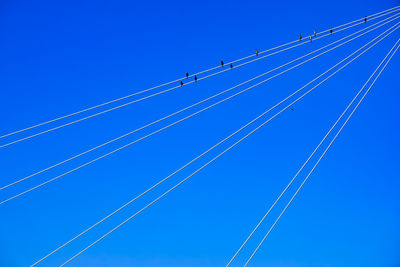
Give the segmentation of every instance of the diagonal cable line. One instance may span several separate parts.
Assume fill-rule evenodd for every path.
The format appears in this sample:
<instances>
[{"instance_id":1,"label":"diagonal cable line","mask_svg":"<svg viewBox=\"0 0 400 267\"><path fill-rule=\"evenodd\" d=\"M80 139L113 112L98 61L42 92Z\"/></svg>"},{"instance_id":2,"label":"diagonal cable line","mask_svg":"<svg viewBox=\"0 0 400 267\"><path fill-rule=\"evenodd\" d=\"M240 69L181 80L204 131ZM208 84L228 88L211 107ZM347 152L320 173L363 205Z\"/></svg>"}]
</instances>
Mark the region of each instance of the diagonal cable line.
<instances>
[{"instance_id":1,"label":"diagonal cable line","mask_svg":"<svg viewBox=\"0 0 400 267\"><path fill-rule=\"evenodd\" d=\"M177 79L151 88L122 97L97 105L63 116L41 123L19 130L0 136L0 139L9 136L28 130L32 129L66 118L94 109L100 107L129 98L133 96L137 95L159 88L179 81L187 77L184 77ZM398 11L399 5L394 7L374 14L368 16L370 21L394 12ZM259 52L259 54L264 54L264 53L301 41L297 39L298 40L293 41ZM332 28L336 34L336 30L341 28L358 22L362 22L365 18L362 18L346 23L336 27ZM192 77L220 68L220 66L216 66L187 76ZM253 54L248 56L237 59L233 61L228 62L227 65L235 63L256 56ZM319 33L325 33L331 31L328 29Z\"/></svg>"},{"instance_id":2,"label":"diagonal cable line","mask_svg":"<svg viewBox=\"0 0 400 267\"><path fill-rule=\"evenodd\" d=\"M133 141L123 146L90 161L75 168L42 183L9 198L1 202L0 201L0 205L25 194L41 187L66 175L108 156L131 145L149 137L170 127L178 123L196 115L210 108L228 100L253 88L287 72L312 60L337 48L361 36L366 33L364 33L334 47L327 50L294 66L264 80L241 91L234 94L211 105L196 112L170 124L151 133ZM398 23L393 26L377 37L376 36L373 40L378 38L385 33L395 27Z\"/></svg>"},{"instance_id":3,"label":"diagonal cable line","mask_svg":"<svg viewBox=\"0 0 400 267\"><path fill-rule=\"evenodd\" d=\"M336 122L332 127L329 132L331 132L341 118L351 106L358 96L364 89L375 74L379 69L391 52L392 54L373 81L368 88L356 105L336 134L331 141L320 157L294 194L278 217L253 252L244 266L246 267L254 256L277 223L287 209L303 186L327 152L331 146L345 126L366 96L369 92L372 87L394 55L400 47L398 44L400 40L400 38L392 48L386 56L375 70L349 105ZM397 47L393 53L392 52L397 45Z\"/></svg>"},{"instance_id":4,"label":"diagonal cable line","mask_svg":"<svg viewBox=\"0 0 400 267\"><path fill-rule=\"evenodd\" d=\"M95 117L126 106L148 99L155 96L163 94L182 87L181 84L150 95L110 108L100 112L95 113L91 115L54 127L26 137L15 140L0 146L0 148L6 147L10 145L18 143L38 136L47 133L51 132L82 121ZM235 69L265 58L282 52L305 44L309 43L309 41L303 41L296 45L268 54L238 65L233 68L225 68L224 70L213 73L201 78L197 79L198 81ZM50 121L15 132L0 137L0 139L7 136L43 125L52 122L59 120L55 119ZM364 23L360 22L358 23L339 30L336 30L335 33L345 30ZM58 119L64 118L78 114L95 108L95 107L84 110L83 112L78 112L62 117ZM320 35L312 40L316 40L332 35L329 33L322 35ZM395 12L400 11L396 8L385 15ZM191 84L197 81L191 81L184 84L186 85ZM141 92L132 94L137 96ZM96 107L102 106L107 104L97 105ZM110 103L115 102L118 100L107 102ZM125 97L119 99L121 100L129 97ZM382 21L390 19L388 18ZM374 18L381 17L378 16Z\"/></svg>"},{"instance_id":5,"label":"diagonal cable line","mask_svg":"<svg viewBox=\"0 0 400 267\"><path fill-rule=\"evenodd\" d=\"M72 260L95 244L103 239L108 235L143 211L163 197L198 172L214 161L232 148L234 147L250 135L277 116L285 110L297 102L311 92L320 85L349 64L364 53L362 53L354 59L326 78L290 104L284 108L272 117L260 125L238 141L219 154L215 157L190 175L174 186L157 198L151 202L146 206L130 217L98 239L90 245L71 258L66 262L62 266ZM94 225L83 232L63 245L46 256L39 261L34 264L34 265L51 255L60 249L74 240L88 231L126 206L142 195L148 191L145 192L126 204L116 211L112 213L99 222ZM272 108L271 108L252 121L248 124L243 127L243 128L268 113ZM380 40L382 40L394 31L392 31ZM380 41L370 47L370 48L380 42ZM276 104L273 108L277 106ZM148 190L151 190L154 186L153 187Z\"/></svg>"},{"instance_id":6,"label":"diagonal cable line","mask_svg":"<svg viewBox=\"0 0 400 267\"><path fill-rule=\"evenodd\" d=\"M336 46L318 54L315 56L304 61L262 81L230 96L215 103L196 112L170 124L151 133L133 141L125 145L92 160L73 169L55 177L44 182L9 198L1 202L0 201L0 205L34 190L41 187L66 175L108 156L131 145L149 137L168 128L200 113L232 98L255 87L283 74L316 58L333 50L361 36L366 33L364 33ZM393 28L400 23L398 23L388 29L380 35L374 38L373 41Z\"/></svg>"},{"instance_id":7,"label":"diagonal cable line","mask_svg":"<svg viewBox=\"0 0 400 267\"><path fill-rule=\"evenodd\" d=\"M78 238L104 221L109 218L141 197L177 173L191 164L195 161L215 148L254 122L291 97L296 94L315 81L352 56L366 46L363 46L329 69L305 85L281 101L271 108L242 127L221 141L189 162L165 178L161 180L151 187L122 206L105 217L73 238L65 243L42 258L33 265L35 265L39 263L48 257ZM376 44L368 48L355 58L354 57L353 61L371 48ZM352 62L351 60L346 66Z\"/></svg>"},{"instance_id":8,"label":"diagonal cable line","mask_svg":"<svg viewBox=\"0 0 400 267\"><path fill-rule=\"evenodd\" d=\"M301 172L312 158L326 139L334 129L336 126L340 121L350 107L361 93L364 88L362 88L356 95L349 104L333 125L326 134L307 159L291 180L268 210L256 226L235 253L226 266L226 267L230 266L230 265L249 240L261 225L267 217L271 211L279 201L289 188L296 179ZM384 58L385 61L389 54ZM380 67L383 62L382 60L382 63L378 66Z\"/></svg>"},{"instance_id":9,"label":"diagonal cable line","mask_svg":"<svg viewBox=\"0 0 400 267\"><path fill-rule=\"evenodd\" d=\"M164 117L146 125L138 128L132 131L104 143L67 159L60 162L51 166L20 179L16 181L6 185L0 188L0 191L23 181L31 178L39 174L54 168L72 160L109 144L116 141L128 136L140 130L144 129L148 127L171 117L203 103L225 93L226 93L240 86L250 82L268 74L281 68L291 64L299 60L315 53L343 40L347 39L349 36L343 38L327 45L295 59L275 68L268 71L264 73L239 84L214 95L171 114ZM385 25L399 18L398 16L378 26L355 38L357 38L369 32ZM226 99L215 104L214 106L227 100L252 88L254 87L251 87L240 92ZM288 71L286 71L278 74L273 77L273 78L278 76ZM178 122L185 120L192 116L188 116ZM209 108L206 108L195 114L195 115ZM364 31L365 29L355 32L358 33ZM166 126L167 129L174 124ZM134 142L127 145L128 146L136 142ZM117 151L109 153L112 154ZM0 202L0 205L4 203ZM355 34L351 34L351 36ZM307 62L303 62L303 64ZM296 65L296 67L300 65ZM150 136L154 134L150 134Z\"/></svg>"}]
</instances>

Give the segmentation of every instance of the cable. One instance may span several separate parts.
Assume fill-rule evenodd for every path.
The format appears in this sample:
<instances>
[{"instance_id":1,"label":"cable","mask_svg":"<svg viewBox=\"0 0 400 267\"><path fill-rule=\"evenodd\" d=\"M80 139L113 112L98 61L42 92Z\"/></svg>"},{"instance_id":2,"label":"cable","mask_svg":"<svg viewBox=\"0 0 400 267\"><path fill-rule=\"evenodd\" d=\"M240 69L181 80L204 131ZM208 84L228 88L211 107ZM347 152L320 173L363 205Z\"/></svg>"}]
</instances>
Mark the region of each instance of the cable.
<instances>
[{"instance_id":1,"label":"cable","mask_svg":"<svg viewBox=\"0 0 400 267\"><path fill-rule=\"evenodd\" d=\"M120 150L140 141L147 138L172 126L176 124L202 112L210 108L236 96L257 86L269 80L289 71L290 70L302 65L309 61L318 57L351 41L361 36L366 33L364 33L332 48L298 64L267 79L245 89L213 104L179 120L162 128L151 133L125 145L108 153L94 159L73 169L55 177L44 182L40 184L11 197L1 202L0 201L0 205L1 205L11 200L16 198L45 185L62 177L79 169L99 160ZM396 24L384 32L384 33L388 31L392 28L398 24Z\"/></svg>"},{"instance_id":2,"label":"cable","mask_svg":"<svg viewBox=\"0 0 400 267\"><path fill-rule=\"evenodd\" d=\"M253 78L212 96L180 110L139 128L111 140L107 142L85 151L79 154L37 172L4 186L0 188L0 191L37 175L72 160L106 145L123 138L128 136L138 131L146 128L154 124L164 120L170 117L178 114L184 111L200 104L225 93L252 81L268 74L283 67L295 62L303 58L313 54L330 46L334 44L344 40L352 36L357 33L364 31L364 30L369 28L368 27L364 29L343 38L311 52L303 56L299 57L294 60L288 62ZM357 38L369 32L385 25L397 19L400 16L398 16L388 21L383 24L371 29L363 34L357 37ZM248 89L241 91L241 93L247 91ZM374 24L369 27L374 26L379 23ZM273 77L276 77L284 73L284 72L278 75ZM190 117L187 117L182 120L184 120ZM0 205L4 203L0 202ZM133 144L132 142L128 145ZM218 104L222 102L216 103Z\"/></svg>"},{"instance_id":3,"label":"cable","mask_svg":"<svg viewBox=\"0 0 400 267\"><path fill-rule=\"evenodd\" d=\"M183 166L155 184L148 189L131 200L99 221L76 236L48 254L32 265L33 266L39 263L48 257L78 238L104 221L109 218L141 197L177 173L191 164L195 161L215 148L238 133L251 124L263 116L282 103L312 83L316 80L324 75L335 67L343 62L355 53L354 52L343 60L338 63L305 85L284 99L248 123L213 146L209 149L199 155ZM361 49L363 48L359 48L356 52Z\"/></svg>"},{"instance_id":4,"label":"cable","mask_svg":"<svg viewBox=\"0 0 400 267\"><path fill-rule=\"evenodd\" d=\"M182 87L179 85L145 97L114 107L74 121L34 134L0 146L2 148L22 141L27 140L40 135L46 133L65 127L84 120L98 116L103 114L126 106L170 91ZM9 136L47 124L53 122L75 115L100 107L137 95L172 83L182 79L177 79L177 80L167 83L139 92L123 97L89 108L67 115L42 123L7 134L0 137L0 139ZM270 54L245 63L243 63L235 67L234 69L273 55L293 48L305 44L309 42L306 41L299 44ZM379 16L374 17L369 20L372 20L388 14L398 11L399 6L394 8L390 9L391 11ZM198 81L208 78L232 69L225 69L225 70L217 72L202 78L198 79ZM293 41L293 42L260 52L259 54L261 54L292 43L298 42L300 41ZM253 55L234 61L226 63L229 64L243 60L255 56ZM334 32L337 33L346 29L362 24L362 22ZM327 34L313 39L316 40L330 35L332 34ZM185 84L187 85L196 82L192 81ZM197 75L209 71L204 71L196 74ZM351 23L348 23L341 26L335 27L338 28ZM330 30L326 30L321 32L322 33L328 32ZM208 70L220 68L219 67L215 67Z\"/></svg>"},{"instance_id":5,"label":"cable","mask_svg":"<svg viewBox=\"0 0 400 267\"><path fill-rule=\"evenodd\" d=\"M316 167L329 149L347 123L370 90L377 80L400 46L398 46L373 81L367 90L352 111L341 127L336 134L325 150L306 177L301 184L290 200L276 220L267 233L263 238L250 257L244 266L246 267L267 237L286 210L301 189L310 176L312 174ZM400 39L399 39L392 48L363 86L356 96L349 105L339 118L335 125L329 130L331 131L348 109L358 96L361 93L373 76L378 70L395 47L399 43Z\"/></svg>"},{"instance_id":6,"label":"cable","mask_svg":"<svg viewBox=\"0 0 400 267\"><path fill-rule=\"evenodd\" d=\"M0 139L9 136L44 125L53 122L75 115L106 105L128 98L158 88L177 82L183 79L187 78L186 76L181 78L177 79L157 86L119 98L98 105L67 115L51 120L29 127L6 134L0 137ZM379 12L369 16L371 20L381 17L396 11L400 6L397 6L392 8ZM297 40L293 41L259 52L259 55L287 45L299 42L298 38ZM192 76L198 75L220 68L220 66L216 66L196 73L188 76L189 77L194 77ZM364 17L350 22L331 29L336 29L345 26L364 20ZM254 54L247 56L227 63L227 65L235 63L255 56ZM325 30L320 33L328 32L330 30Z\"/></svg>"},{"instance_id":7,"label":"cable","mask_svg":"<svg viewBox=\"0 0 400 267\"><path fill-rule=\"evenodd\" d=\"M94 159L73 169L55 177L44 182L40 184L11 197L1 202L0 201L0 205L1 205L11 200L43 186L62 177L79 169L99 160L116 152L131 145L149 137L168 128L200 113L208 109L236 96L272 79L283 74L316 58L347 43L361 36L366 33L362 34L334 47L300 63L271 77L230 96L211 105L198 111L179 120L166 126L155 131L149 134L127 144L110 152ZM398 23L393 26L377 37L374 40L396 26Z\"/></svg>"},{"instance_id":8,"label":"cable","mask_svg":"<svg viewBox=\"0 0 400 267\"><path fill-rule=\"evenodd\" d=\"M215 160L231 149L257 130L277 116L285 110L294 104L312 91L339 71L363 54L366 50L351 61L349 62L334 73L318 84L311 89L300 97L294 101L268 120L260 125L252 131L235 143L218 155L184 179L173 187L151 202L146 206L117 226L80 252L71 258L66 262L62 266L64 265L101 240L121 226L134 217L146 209L174 189ZM43 258L39 261L34 264L38 263L52 254L71 242L97 225L101 222L110 217L118 211L125 207L138 198L137 196L134 200L129 202L97 223L80 234L72 239ZM279 104L270 109L265 112L243 127L244 128L259 118L263 116ZM139 197L144 194L143 192ZM240 131L241 129L237 130Z\"/></svg>"},{"instance_id":9,"label":"cable","mask_svg":"<svg viewBox=\"0 0 400 267\"><path fill-rule=\"evenodd\" d=\"M230 265L238 254L243 248L256 231L264 221L271 211L279 201L300 173L305 167L324 142L329 135L336 126L347 111L362 91L362 88L356 95L340 116L324 137L310 155L297 172L292 179L281 193L262 218L246 239L239 248L234 255L230 260L226 266L226 267L230 266ZM364 53L380 42L380 41L370 47L359 55L357 57L361 56ZM384 60L387 58L389 54L384 58ZM355 57L353 60L356 59Z\"/></svg>"}]
</instances>

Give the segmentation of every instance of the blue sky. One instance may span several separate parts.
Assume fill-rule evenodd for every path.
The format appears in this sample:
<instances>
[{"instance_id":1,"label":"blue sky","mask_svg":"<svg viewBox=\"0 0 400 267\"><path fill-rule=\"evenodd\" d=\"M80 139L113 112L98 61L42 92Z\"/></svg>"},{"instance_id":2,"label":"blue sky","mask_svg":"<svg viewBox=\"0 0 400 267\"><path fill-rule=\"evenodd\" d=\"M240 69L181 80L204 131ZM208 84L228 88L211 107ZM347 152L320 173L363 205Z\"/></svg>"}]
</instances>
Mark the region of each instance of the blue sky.
<instances>
[{"instance_id":1,"label":"blue sky","mask_svg":"<svg viewBox=\"0 0 400 267\"><path fill-rule=\"evenodd\" d=\"M218 64L221 60L228 61L296 39L300 33L307 36L315 29L322 30L399 5L400 1L217 1L181 1L115 1L111 2L89 1L4 1L0 4L1 60L0 135L141 90ZM188 182L72 262L70 266L224 266L378 64L400 35L397 31L389 37L289 110L258 131L241 144L196 175ZM251 266L399 266L400 218L399 173L400 95L398 80L400 61L397 54L294 202L252 261ZM24 266L31 264L175 170L373 38L379 30L227 102L40 189L0 206L0 266ZM2 186L120 135L266 71L329 42L321 40L227 73L77 124L0 150L0 168ZM139 201L44 262L43 267L60 264L227 147L229 143L178 175L158 190ZM2 200L149 133L154 127L9 189L0 192ZM241 266L278 214L277 209L238 258L234 266Z\"/></svg>"}]
</instances>

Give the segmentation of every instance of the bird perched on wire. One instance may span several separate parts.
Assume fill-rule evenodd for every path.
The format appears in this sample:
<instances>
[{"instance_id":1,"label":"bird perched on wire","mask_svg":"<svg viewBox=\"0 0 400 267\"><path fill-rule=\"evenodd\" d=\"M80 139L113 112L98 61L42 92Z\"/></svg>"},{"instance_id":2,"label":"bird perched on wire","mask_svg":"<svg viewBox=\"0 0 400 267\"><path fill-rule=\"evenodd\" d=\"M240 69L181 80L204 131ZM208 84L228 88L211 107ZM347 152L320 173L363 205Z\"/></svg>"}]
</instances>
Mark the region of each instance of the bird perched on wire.
<instances>
[{"instance_id":1,"label":"bird perched on wire","mask_svg":"<svg viewBox=\"0 0 400 267\"><path fill-rule=\"evenodd\" d=\"M332 36L333 30L333 29L330 29L330 33Z\"/></svg>"},{"instance_id":2,"label":"bird perched on wire","mask_svg":"<svg viewBox=\"0 0 400 267\"><path fill-rule=\"evenodd\" d=\"M230 68L233 69L233 64L230 64Z\"/></svg>"},{"instance_id":3,"label":"bird perched on wire","mask_svg":"<svg viewBox=\"0 0 400 267\"><path fill-rule=\"evenodd\" d=\"M314 28L314 36L318 35L317 34L316 30Z\"/></svg>"},{"instance_id":4,"label":"bird perched on wire","mask_svg":"<svg viewBox=\"0 0 400 267\"><path fill-rule=\"evenodd\" d=\"M189 73L187 71L186 73L186 77L188 80L189 76Z\"/></svg>"},{"instance_id":5,"label":"bird perched on wire","mask_svg":"<svg viewBox=\"0 0 400 267\"><path fill-rule=\"evenodd\" d=\"M224 65L224 63L222 59L221 61L221 67L225 66Z\"/></svg>"},{"instance_id":6,"label":"bird perched on wire","mask_svg":"<svg viewBox=\"0 0 400 267\"><path fill-rule=\"evenodd\" d=\"M256 49L255 48L256 56L260 55L259 54L259 51Z\"/></svg>"},{"instance_id":7,"label":"bird perched on wire","mask_svg":"<svg viewBox=\"0 0 400 267\"><path fill-rule=\"evenodd\" d=\"M302 35L300 33L299 38L300 42L302 39Z\"/></svg>"},{"instance_id":8,"label":"bird perched on wire","mask_svg":"<svg viewBox=\"0 0 400 267\"><path fill-rule=\"evenodd\" d=\"M180 83L182 87L184 84L181 80Z\"/></svg>"},{"instance_id":9,"label":"bird perched on wire","mask_svg":"<svg viewBox=\"0 0 400 267\"><path fill-rule=\"evenodd\" d=\"M197 76L196 74L194 78L195 82L197 82Z\"/></svg>"},{"instance_id":10,"label":"bird perched on wire","mask_svg":"<svg viewBox=\"0 0 400 267\"><path fill-rule=\"evenodd\" d=\"M364 21L365 22L367 22L367 16L365 16Z\"/></svg>"}]
</instances>

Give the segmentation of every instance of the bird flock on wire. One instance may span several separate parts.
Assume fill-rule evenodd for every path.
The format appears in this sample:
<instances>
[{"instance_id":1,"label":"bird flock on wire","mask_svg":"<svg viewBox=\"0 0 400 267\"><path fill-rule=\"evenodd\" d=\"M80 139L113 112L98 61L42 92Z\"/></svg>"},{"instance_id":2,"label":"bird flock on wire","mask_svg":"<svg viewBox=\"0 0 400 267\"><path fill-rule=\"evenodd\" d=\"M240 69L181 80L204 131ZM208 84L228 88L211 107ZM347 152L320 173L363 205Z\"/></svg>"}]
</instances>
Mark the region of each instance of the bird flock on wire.
<instances>
[{"instance_id":1,"label":"bird flock on wire","mask_svg":"<svg viewBox=\"0 0 400 267\"><path fill-rule=\"evenodd\" d=\"M228 62L221 61L220 65L191 74L187 71L184 77L168 82L66 115L12 132L0 136L0 148L4 148L63 128L101 115L172 91L177 89L245 66L252 63L316 41L325 38L331 38L328 44L220 92L124 134L48 167L7 184L0 185L0 192L7 189L98 149L168 119L202 104L208 104L205 107L137 139L76 167L5 199L0 199L0 206L4 205L16 198L22 197L80 169L107 157L121 150L150 137L235 97L285 73L336 49L371 32L378 32L374 38L366 43L295 91L229 135L223 138L217 143L156 183L143 192L122 205L69 240L64 241L57 245L45 255L39 255L35 262L31 266L39 265L51 256L154 189L179 172L233 137L245 131L251 125L260 124L209 161L161 194L138 211L66 260L60 266L66 265L90 248L101 241L123 225L166 196L193 176L247 138L287 109L293 109L293 105L299 101L340 71L396 31L400 26L400 5L387 10L357 19L342 25L321 31L314 30L312 34L306 37L299 35L299 39L265 50L256 50L253 54ZM226 267L234 264L237 257L277 204L285 194L302 171L321 149L321 145L327 144L316 161L275 220L243 265L247 266L303 186L342 130L371 89L400 46L400 39L395 43L332 126L274 202L252 229L243 243L237 244L237 248L232 248L232 256L226 261ZM332 41L333 36L340 33L348 34L342 38ZM77 119L73 119L78 115L84 114L90 111L97 112ZM260 120L271 113L271 117L261 123ZM220 96L226 97L216 102L210 102ZM243 88L237 92L230 94L235 88ZM348 33L357 27L361 29L354 32ZM63 122L57 126L51 126L56 122ZM26 136L19 138L13 138L22 134ZM121 100L129 101L120 105ZM256 83L246 87L254 80ZM36 133L26 135L32 131ZM150 95L140 96L145 93ZM46 125L47 129L41 130ZM108 107L112 104L117 106Z\"/></svg>"}]
</instances>

